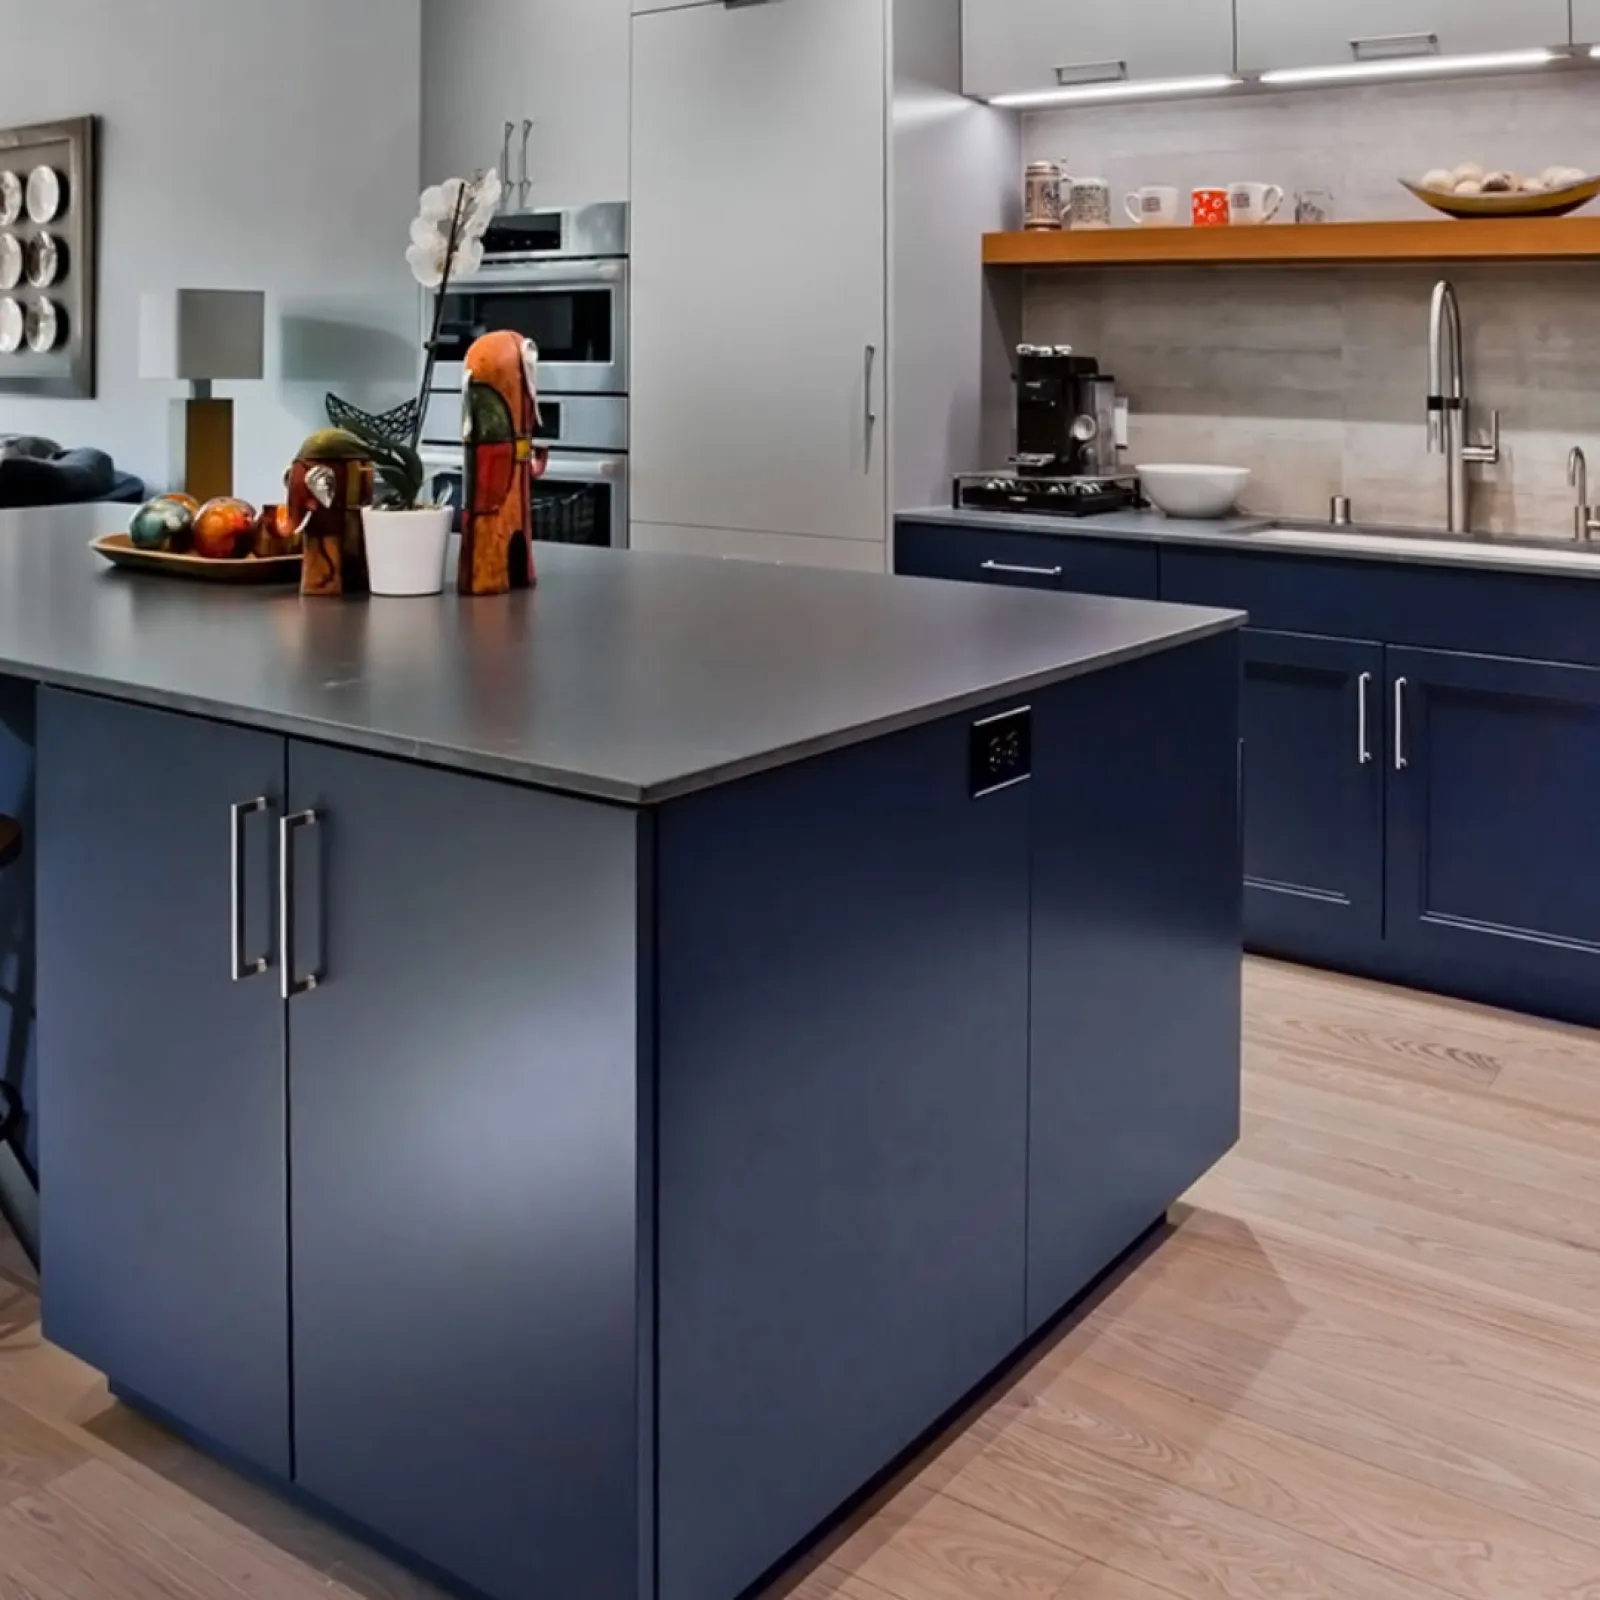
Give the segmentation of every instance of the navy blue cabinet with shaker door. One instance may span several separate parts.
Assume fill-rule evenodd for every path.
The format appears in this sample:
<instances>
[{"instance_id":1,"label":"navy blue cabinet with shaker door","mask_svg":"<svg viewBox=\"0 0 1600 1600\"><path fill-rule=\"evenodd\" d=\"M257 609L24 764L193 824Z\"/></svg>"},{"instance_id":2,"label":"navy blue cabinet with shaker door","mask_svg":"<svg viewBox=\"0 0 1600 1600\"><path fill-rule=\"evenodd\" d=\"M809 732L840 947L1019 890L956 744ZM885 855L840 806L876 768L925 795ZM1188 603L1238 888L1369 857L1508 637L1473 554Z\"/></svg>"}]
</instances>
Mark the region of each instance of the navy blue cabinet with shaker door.
<instances>
[{"instance_id":1,"label":"navy blue cabinet with shaker door","mask_svg":"<svg viewBox=\"0 0 1600 1600\"><path fill-rule=\"evenodd\" d=\"M1391 648L1388 653L1391 736L1388 746L1388 939L1407 959L1434 970L1483 973L1509 999L1541 1008L1581 995L1600 996L1600 904L1595 863L1600 811L1600 669L1427 650Z\"/></svg>"},{"instance_id":2,"label":"navy blue cabinet with shaker door","mask_svg":"<svg viewBox=\"0 0 1600 1600\"><path fill-rule=\"evenodd\" d=\"M1384 866L1384 653L1381 645L1361 641L1249 630L1245 631L1243 675L1245 935L1252 947L1334 959L1356 956L1382 938Z\"/></svg>"},{"instance_id":3,"label":"navy blue cabinet with shaker door","mask_svg":"<svg viewBox=\"0 0 1600 1600\"><path fill-rule=\"evenodd\" d=\"M265 734L45 689L38 699L39 788L37 833L39 1032L49 1057L40 1082L44 1327L46 1336L253 1467L284 1478L290 1471L286 1109L282 1005L277 988L272 875L275 811L284 790L284 740Z\"/></svg>"}]
</instances>

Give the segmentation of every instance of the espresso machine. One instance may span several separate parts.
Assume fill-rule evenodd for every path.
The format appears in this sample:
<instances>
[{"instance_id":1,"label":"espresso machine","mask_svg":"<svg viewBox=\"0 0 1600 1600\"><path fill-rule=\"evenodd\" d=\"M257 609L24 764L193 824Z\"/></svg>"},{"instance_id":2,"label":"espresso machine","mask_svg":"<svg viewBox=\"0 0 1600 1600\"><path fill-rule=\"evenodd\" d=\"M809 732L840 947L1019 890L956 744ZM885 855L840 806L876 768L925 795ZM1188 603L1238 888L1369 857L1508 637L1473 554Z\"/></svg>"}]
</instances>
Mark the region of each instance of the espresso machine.
<instances>
[{"instance_id":1,"label":"espresso machine","mask_svg":"<svg viewBox=\"0 0 1600 1600\"><path fill-rule=\"evenodd\" d=\"M1138 505L1137 477L1121 468L1117 439L1117 396L1114 376L1101 373L1097 359L1076 353L1071 346L1018 346L1016 390L1016 449L1009 472L967 474L955 480L955 508L1005 509L1081 517Z\"/></svg>"}]
</instances>

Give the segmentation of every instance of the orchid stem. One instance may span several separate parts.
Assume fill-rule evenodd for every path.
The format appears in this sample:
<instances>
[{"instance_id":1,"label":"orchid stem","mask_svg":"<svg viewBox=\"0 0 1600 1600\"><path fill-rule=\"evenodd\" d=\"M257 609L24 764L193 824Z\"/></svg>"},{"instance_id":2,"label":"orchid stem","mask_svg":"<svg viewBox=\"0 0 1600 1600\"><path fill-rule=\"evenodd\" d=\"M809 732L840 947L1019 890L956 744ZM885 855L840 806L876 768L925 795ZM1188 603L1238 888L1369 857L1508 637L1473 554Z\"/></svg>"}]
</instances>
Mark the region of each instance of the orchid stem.
<instances>
[{"instance_id":1,"label":"orchid stem","mask_svg":"<svg viewBox=\"0 0 1600 1600\"><path fill-rule=\"evenodd\" d=\"M426 358L411 445L413 452L420 448L436 368L446 300L460 246L462 229L468 197L474 186L469 182L463 182L454 210L448 237L441 281L436 295L432 330L426 346Z\"/></svg>"}]
</instances>

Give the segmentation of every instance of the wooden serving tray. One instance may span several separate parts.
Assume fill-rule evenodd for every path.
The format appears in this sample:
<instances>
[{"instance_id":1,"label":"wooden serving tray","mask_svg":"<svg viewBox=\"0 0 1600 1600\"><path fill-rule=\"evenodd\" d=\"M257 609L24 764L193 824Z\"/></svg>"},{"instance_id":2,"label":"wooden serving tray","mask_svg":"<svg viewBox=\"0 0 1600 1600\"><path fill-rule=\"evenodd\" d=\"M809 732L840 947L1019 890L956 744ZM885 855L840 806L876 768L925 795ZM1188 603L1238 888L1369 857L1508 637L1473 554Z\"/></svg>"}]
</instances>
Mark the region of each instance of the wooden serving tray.
<instances>
[{"instance_id":1,"label":"wooden serving tray","mask_svg":"<svg viewBox=\"0 0 1600 1600\"><path fill-rule=\"evenodd\" d=\"M207 559L193 554L139 549L127 533L115 533L92 541L91 548L116 567L130 571L224 585L286 585L300 583L303 557L297 554L276 557L221 560Z\"/></svg>"}]
</instances>

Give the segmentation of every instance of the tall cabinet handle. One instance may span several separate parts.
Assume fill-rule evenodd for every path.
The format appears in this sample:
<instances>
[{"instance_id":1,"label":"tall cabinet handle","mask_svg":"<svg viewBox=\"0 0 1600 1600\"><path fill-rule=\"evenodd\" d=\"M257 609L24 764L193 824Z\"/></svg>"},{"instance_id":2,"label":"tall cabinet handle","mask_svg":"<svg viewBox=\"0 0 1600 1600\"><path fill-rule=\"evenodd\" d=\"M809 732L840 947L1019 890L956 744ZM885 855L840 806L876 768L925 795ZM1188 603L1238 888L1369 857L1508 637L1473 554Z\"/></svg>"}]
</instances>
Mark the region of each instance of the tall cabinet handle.
<instances>
[{"instance_id":1,"label":"tall cabinet handle","mask_svg":"<svg viewBox=\"0 0 1600 1600\"><path fill-rule=\"evenodd\" d=\"M1395 680L1394 691L1394 763L1396 772L1406 771L1409 765L1406 749L1405 714L1408 678L1400 677Z\"/></svg>"},{"instance_id":2,"label":"tall cabinet handle","mask_svg":"<svg viewBox=\"0 0 1600 1600\"><path fill-rule=\"evenodd\" d=\"M270 811L271 803L267 797L262 796L231 806L230 853L230 969L232 981L238 983L266 973L271 965L269 956L248 957L244 954L246 909L246 893L244 879L244 844L247 818Z\"/></svg>"},{"instance_id":3,"label":"tall cabinet handle","mask_svg":"<svg viewBox=\"0 0 1600 1600\"><path fill-rule=\"evenodd\" d=\"M500 171L503 181L503 193L500 207L501 211L507 210L507 202L512 190L513 180L511 174L511 155L512 143L516 130L516 122L507 121L504 126L503 144Z\"/></svg>"},{"instance_id":4,"label":"tall cabinet handle","mask_svg":"<svg viewBox=\"0 0 1600 1600\"><path fill-rule=\"evenodd\" d=\"M535 120L525 119L522 125L522 132L519 189L519 209L526 211L529 204L532 182L529 167L529 149L531 136L536 126Z\"/></svg>"},{"instance_id":5,"label":"tall cabinet handle","mask_svg":"<svg viewBox=\"0 0 1600 1600\"><path fill-rule=\"evenodd\" d=\"M878 348L875 344L869 343L865 346L864 357L865 383L865 421L869 433L879 420L874 405L874 382Z\"/></svg>"},{"instance_id":6,"label":"tall cabinet handle","mask_svg":"<svg viewBox=\"0 0 1600 1600\"><path fill-rule=\"evenodd\" d=\"M1358 682L1358 751L1359 763L1364 766L1373 763L1374 756L1370 741L1369 695L1373 679L1373 673L1365 672L1360 675Z\"/></svg>"},{"instance_id":7,"label":"tall cabinet handle","mask_svg":"<svg viewBox=\"0 0 1600 1600\"><path fill-rule=\"evenodd\" d=\"M301 831L319 826L322 818L316 810L309 810L282 817L280 823L279 897L280 941L282 968L282 997L287 1001L315 990L325 977L321 971L314 971L302 977L296 974L295 933L296 910L295 869L295 839Z\"/></svg>"}]
</instances>

